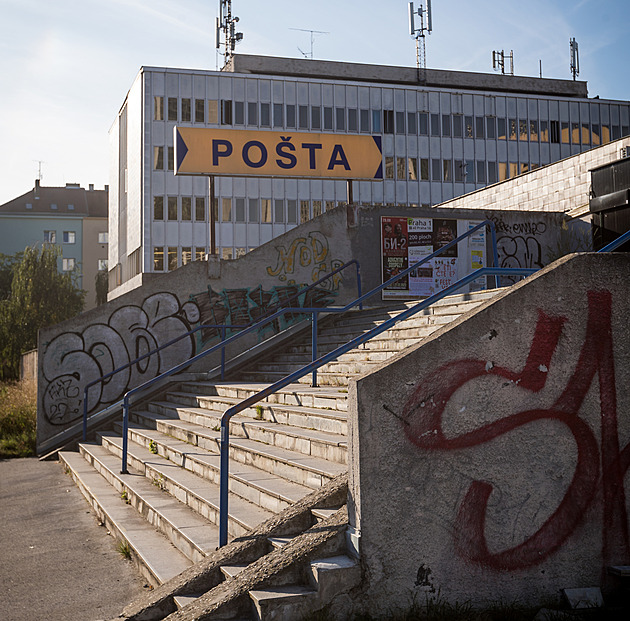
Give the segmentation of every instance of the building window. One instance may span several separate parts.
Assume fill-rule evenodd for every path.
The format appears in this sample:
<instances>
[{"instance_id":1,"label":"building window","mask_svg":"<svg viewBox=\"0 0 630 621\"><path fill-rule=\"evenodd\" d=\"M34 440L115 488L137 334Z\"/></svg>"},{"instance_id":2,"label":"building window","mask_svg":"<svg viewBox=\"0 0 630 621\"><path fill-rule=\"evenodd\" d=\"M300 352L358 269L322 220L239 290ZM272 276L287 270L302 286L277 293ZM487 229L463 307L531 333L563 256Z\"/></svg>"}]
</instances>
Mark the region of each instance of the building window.
<instances>
[{"instance_id":1,"label":"building window","mask_svg":"<svg viewBox=\"0 0 630 621\"><path fill-rule=\"evenodd\" d=\"M463 138L463 119L462 115L453 115L452 119L453 137L458 138Z\"/></svg>"},{"instance_id":2,"label":"building window","mask_svg":"<svg viewBox=\"0 0 630 621\"><path fill-rule=\"evenodd\" d=\"M208 123L214 124L218 124L218 100L208 100Z\"/></svg>"},{"instance_id":3,"label":"building window","mask_svg":"<svg viewBox=\"0 0 630 621\"><path fill-rule=\"evenodd\" d=\"M247 121L249 125L257 125L258 121L257 108L257 102L248 102L247 108L248 112L248 119Z\"/></svg>"},{"instance_id":4,"label":"building window","mask_svg":"<svg viewBox=\"0 0 630 621\"><path fill-rule=\"evenodd\" d=\"M546 121L541 120L540 123L540 142L546 143L549 142L549 135L548 122Z\"/></svg>"},{"instance_id":5,"label":"building window","mask_svg":"<svg viewBox=\"0 0 630 621\"><path fill-rule=\"evenodd\" d=\"M221 124L226 125L232 125L233 117L233 109L231 100L221 100Z\"/></svg>"},{"instance_id":6,"label":"building window","mask_svg":"<svg viewBox=\"0 0 630 621\"><path fill-rule=\"evenodd\" d=\"M440 118L438 114L432 114L430 115L431 127L431 135L434 136L440 136Z\"/></svg>"},{"instance_id":7,"label":"building window","mask_svg":"<svg viewBox=\"0 0 630 621\"><path fill-rule=\"evenodd\" d=\"M473 117L471 116L465 116L464 123L465 121L465 132L464 137L468 139L469 138L473 138Z\"/></svg>"},{"instance_id":8,"label":"building window","mask_svg":"<svg viewBox=\"0 0 630 621\"><path fill-rule=\"evenodd\" d=\"M370 132L370 117L368 109L361 109L359 114L360 124L360 132Z\"/></svg>"},{"instance_id":9,"label":"building window","mask_svg":"<svg viewBox=\"0 0 630 621\"><path fill-rule=\"evenodd\" d=\"M477 183L484 184L486 183L485 165L485 161L477 161L476 166L477 164Z\"/></svg>"},{"instance_id":10,"label":"building window","mask_svg":"<svg viewBox=\"0 0 630 621\"><path fill-rule=\"evenodd\" d=\"M507 138L506 123L506 119L504 118L498 118L497 121L497 131L498 139L502 140L506 140Z\"/></svg>"},{"instance_id":11,"label":"building window","mask_svg":"<svg viewBox=\"0 0 630 621\"><path fill-rule=\"evenodd\" d=\"M177 221L178 217L178 201L177 197L168 197L167 210L168 221Z\"/></svg>"},{"instance_id":12,"label":"building window","mask_svg":"<svg viewBox=\"0 0 630 621\"><path fill-rule=\"evenodd\" d=\"M407 112L407 131L409 134L416 135L417 133L417 118L416 113L412 112Z\"/></svg>"},{"instance_id":13,"label":"building window","mask_svg":"<svg viewBox=\"0 0 630 621\"><path fill-rule=\"evenodd\" d=\"M285 221L284 214L284 199L274 199L274 219L276 223L282 223Z\"/></svg>"},{"instance_id":14,"label":"building window","mask_svg":"<svg viewBox=\"0 0 630 621\"><path fill-rule=\"evenodd\" d=\"M51 230L46 231L45 229L44 234L44 242L46 243L55 244L56 242L56 231L52 230Z\"/></svg>"},{"instance_id":15,"label":"building window","mask_svg":"<svg viewBox=\"0 0 630 621\"><path fill-rule=\"evenodd\" d=\"M174 170L174 147L170 146L167 149L168 162L167 163L167 170L172 171Z\"/></svg>"},{"instance_id":16,"label":"building window","mask_svg":"<svg viewBox=\"0 0 630 621\"><path fill-rule=\"evenodd\" d=\"M58 208L57 204L53 203L50 206L51 209L53 210L57 210Z\"/></svg>"},{"instance_id":17,"label":"building window","mask_svg":"<svg viewBox=\"0 0 630 621\"><path fill-rule=\"evenodd\" d=\"M454 160L454 182L464 182L464 175L465 163L461 160Z\"/></svg>"},{"instance_id":18,"label":"building window","mask_svg":"<svg viewBox=\"0 0 630 621\"><path fill-rule=\"evenodd\" d=\"M65 273L67 271L71 271L75 269L75 258L63 258L62 261L62 269Z\"/></svg>"},{"instance_id":19,"label":"building window","mask_svg":"<svg viewBox=\"0 0 630 621\"><path fill-rule=\"evenodd\" d=\"M221 258L224 260L231 260L233 257L233 253L232 248L224 248L226 247L222 248L222 253Z\"/></svg>"},{"instance_id":20,"label":"building window","mask_svg":"<svg viewBox=\"0 0 630 621\"><path fill-rule=\"evenodd\" d=\"M429 179L429 160L426 158L421 158L420 163L420 168L421 180L428 181Z\"/></svg>"},{"instance_id":21,"label":"building window","mask_svg":"<svg viewBox=\"0 0 630 621\"><path fill-rule=\"evenodd\" d=\"M348 131L354 132L358 131L358 122L357 109L352 108L348 110Z\"/></svg>"},{"instance_id":22,"label":"building window","mask_svg":"<svg viewBox=\"0 0 630 621\"><path fill-rule=\"evenodd\" d=\"M235 212L234 216L235 222L245 222L245 198L235 198Z\"/></svg>"},{"instance_id":23,"label":"building window","mask_svg":"<svg viewBox=\"0 0 630 621\"><path fill-rule=\"evenodd\" d=\"M395 113L396 125L396 133L402 134L406 133L405 120L405 113L398 111Z\"/></svg>"},{"instance_id":24,"label":"building window","mask_svg":"<svg viewBox=\"0 0 630 621\"><path fill-rule=\"evenodd\" d=\"M440 160L438 159L433 159L432 162L432 180L435 181L441 181L441 173Z\"/></svg>"},{"instance_id":25,"label":"building window","mask_svg":"<svg viewBox=\"0 0 630 621\"><path fill-rule=\"evenodd\" d=\"M204 260L206 252L206 249L202 247L197 247L199 248L195 248L195 259L196 261L200 260Z\"/></svg>"},{"instance_id":26,"label":"building window","mask_svg":"<svg viewBox=\"0 0 630 621\"><path fill-rule=\"evenodd\" d=\"M292 224L297 224L297 200L289 199L287 202L287 223Z\"/></svg>"},{"instance_id":27,"label":"building window","mask_svg":"<svg viewBox=\"0 0 630 621\"><path fill-rule=\"evenodd\" d=\"M191 122L191 98L183 98L181 101L181 122Z\"/></svg>"},{"instance_id":28,"label":"building window","mask_svg":"<svg viewBox=\"0 0 630 621\"><path fill-rule=\"evenodd\" d=\"M235 101L234 104L234 125L244 125L244 102Z\"/></svg>"},{"instance_id":29,"label":"building window","mask_svg":"<svg viewBox=\"0 0 630 621\"><path fill-rule=\"evenodd\" d=\"M419 112L419 131L420 135L428 135L428 113L424 112Z\"/></svg>"},{"instance_id":30,"label":"building window","mask_svg":"<svg viewBox=\"0 0 630 621\"><path fill-rule=\"evenodd\" d=\"M465 177L465 183L475 183L475 179L474 160L466 160L465 169L466 170Z\"/></svg>"},{"instance_id":31,"label":"building window","mask_svg":"<svg viewBox=\"0 0 630 621\"><path fill-rule=\"evenodd\" d=\"M310 202L307 200L300 200L300 223L304 223L310 220Z\"/></svg>"},{"instance_id":32,"label":"building window","mask_svg":"<svg viewBox=\"0 0 630 621\"><path fill-rule=\"evenodd\" d=\"M386 156L385 159L385 178L388 179L394 179L394 158L390 156Z\"/></svg>"},{"instance_id":33,"label":"building window","mask_svg":"<svg viewBox=\"0 0 630 621\"><path fill-rule=\"evenodd\" d=\"M154 96L154 120L159 121L164 121L164 97L160 96Z\"/></svg>"},{"instance_id":34,"label":"building window","mask_svg":"<svg viewBox=\"0 0 630 621\"><path fill-rule=\"evenodd\" d=\"M232 203L231 198L222 198L222 222L231 222Z\"/></svg>"},{"instance_id":35,"label":"building window","mask_svg":"<svg viewBox=\"0 0 630 621\"><path fill-rule=\"evenodd\" d=\"M321 129L321 108L318 106L311 106L311 125L312 129ZM300 116L300 128L308 129L308 120L305 115L304 121L303 119L304 124L302 124L302 119ZM308 109L304 105L305 110ZM300 113L301 116L301 110Z\"/></svg>"},{"instance_id":36,"label":"building window","mask_svg":"<svg viewBox=\"0 0 630 621\"><path fill-rule=\"evenodd\" d=\"M183 196L181 199L182 221L191 221L192 217L192 198L188 196Z\"/></svg>"},{"instance_id":37,"label":"building window","mask_svg":"<svg viewBox=\"0 0 630 621\"><path fill-rule=\"evenodd\" d=\"M169 97L167 98L168 105L168 121L178 121L178 102L177 98Z\"/></svg>"},{"instance_id":38,"label":"building window","mask_svg":"<svg viewBox=\"0 0 630 621\"><path fill-rule=\"evenodd\" d=\"M531 120L529 126L529 135L530 141L537 142L538 140L538 121L534 120Z\"/></svg>"},{"instance_id":39,"label":"building window","mask_svg":"<svg viewBox=\"0 0 630 621\"><path fill-rule=\"evenodd\" d=\"M510 178L515 178L518 174L518 163L513 162L509 162L509 174Z\"/></svg>"},{"instance_id":40,"label":"building window","mask_svg":"<svg viewBox=\"0 0 630 621\"><path fill-rule=\"evenodd\" d=\"M31 203L27 203L26 205L26 209L32 209L32 205Z\"/></svg>"},{"instance_id":41,"label":"building window","mask_svg":"<svg viewBox=\"0 0 630 621\"><path fill-rule=\"evenodd\" d=\"M108 232L99 232L98 235L98 243L101 244L108 244Z\"/></svg>"},{"instance_id":42,"label":"building window","mask_svg":"<svg viewBox=\"0 0 630 621\"><path fill-rule=\"evenodd\" d=\"M332 131L333 129L333 111L332 107L324 107L324 129Z\"/></svg>"},{"instance_id":43,"label":"building window","mask_svg":"<svg viewBox=\"0 0 630 621\"><path fill-rule=\"evenodd\" d=\"M270 103L260 103L260 125L263 127L270 127Z\"/></svg>"},{"instance_id":44,"label":"building window","mask_svg":"<svg viewBox=\"0 0 630 621\"><path fill-rule=\"evenodd\" d=\"M280 103L273 103L273 123L274 127L283 127L284 122L283 119L283 105Z\"/></svg>"},{"instance_id":45,"label":"building window","mask_svg":"<svg viewBox=\"0 0 630 621\"><path fill-rule=\"evenodd\" d=\"M450 115L444 114L442 116L442 135L445 137L450 137L451 133L451 119Z\"/></svg>"},{"instance_id":46,"label":"building window","mask_svg":"<svg viewBox=\"0 0 630 621\"><path fill-rule=\"evenodd\" d=\"M191 247L182 247L181 251L182 255L182 266L187 264L191 262L192 260L192 251Z\"/></svg>"},{"instance_id":47,"label":"building window","mask_svg":"<svg viewBox=\"0 0 630 621\"><path fill-rule=\"evenodd\" d=\"M488 184L492 184L497 182L497 169L496 162L492 161L488 161Z\"/></svg>"},{"instance_id":48,"label":"building window","mask_svg":"<svg viewBox=\"0 0 630 621\"><path fill-rule=\"evenodd\" d=\"M245 247L236 247L235 250L235 256L237 259L245 255L246 253L247 252Z\"/></svg>"},{"instance_id":49,"label":"building window","mask_svg":"<svg viewBox=\"0 0 630 621\"><path fill-rule=\"evenodd\" d=\"M563 144L569 144L569 123L567 122L562 122L561 125L561 140Z\"/></svg>"},{"instance_id":50,"label":"building window","mask_svg":"<svg viewBox=\"0 0 630 621\"><path fill-rule=\"evenodd\" d=\"M373 110L372 113L372 131L377 134L381 132L381 114L379 110Z\"/></svg>"},{"instance_id":51,"label":"building window","mask_svg":"<svg viewBox=\"0 0 630 621\"><path fill-rule=\"evenodd\" d=\"M314 218L321 215L322 213L322 201L318 200L314 200L313 203L313 218Z\"/></svg>"},{"instance_id":52,"label":"building window","mask_svg":"<svg viewBox=\"0 0 630 621\"><path fill-rule=\"evenodd\" d=\"M250 198L248 208L249 206L248 220L251 224L259 221L259 214L258 199L254 198Z\"/></svg>"},{"instance_id":53,"label":"building window","mask_svg":"<svg viewBox=\"0 0 630 621\"><path fill-rule=\"evenodd\" d=\"M308 106L304 105L298 105L298 129L308 129ZM320 125L320 107L312 107L313 127L318 129ZM287 117L289 114L288 109L287 111Z\"/></svg>"},{"instance_id":54,"label":"building window","mask_svg":"<svg viewBox=\"0 0 630 621\"><path fill-rule=\"evenodd\" d=\"M506 162L499 162L499 181L503 181L509 178L509 174L507 164Z\"/></svg>"},{"instance_id":55,"label":"building window","mask_svg":"<svg viewBox=\"0 0 630 621\"><path fill-rule=\"evenodd\" d=\"M396 178L400 180L406 180L406 159L403 157L398 157L396 161Z\"/></svg>"},{"instance_id":56,"label":"building window","mask_svg":"<svg viewBox=\"0 0 630 621\"><path fill-rule=\"evenodd\" d=\"M205 123L205 101L202 99L195 99L195 122L200 123Z\"/></svg>"},{"instance_id":57,"label":"building window","mask_svg":"<svg viewBox=\"0 0 630 621\"><path fill-rule=\"evenodd\" d=\"M418 165L416 157L407 157L407 167L409 178L409 180L416 181L418 180Z\"/></svg>"},{"instance_id":58,"label":"building window","mask_svg":"<svg viewBox=\"0 0 630 621\"><path fill-rule=\"evenodd\" d=\"M161 196L154 196L154 208L153 217L155 221L160 221L164 219L164 198Z\"/></svg>"},{"instance_id":59,"label":"building window","mask_svg":"<svg viewBox=\"0 0 630 621\"><path fill-rule=\"evenodd\" d=\"M154 170L164 170L163 154L164 156L163 146L155 146L154 149Z\"/></svg>"},{"instance_id":60,"label":"building window","mask_svg":"<svg viewBox=\"0 0 630 621\"><path fill-rule=\"evenodd\" d=\"M445 182L449 182L453 181L452 174L452 164L451 160L444 160L443 163L443 179Z\"/></svg>"},{"instance_id":61,"label":"building window","mask_svg":"<svg viewBox=\"0 0 630 621\"><path fill-rule=\"evenodd\" d=\"M517 120L513 118L511 118L508 123L509 127L509 140L513 141L517 140Z\"/></svg>"},{"instance_id":62,"label":"building window","mask_svg":"<svg viewBox=\"0 0 630 621\"><path fill-rule=\"evenodd\" d=\"M76 235L75 231L64 231L63 234L63 243L66 244L75 244L76 242Z\"/></svg>"},{"instance_id":63,"label":"building window","mask_svg":"<svg viewBox=\"0 0 630 621\"><path fill-rule=\"evenodd\" d=\"M560 128L559 121L552 120L550 123L550 143L560 143Z\"/></svg>"},{"instance_id":64,"label":"building window","mask_svg":"<svg viewBox=\"0 0 630 621\"><path fill-rule=\"evenodd\" d=\"M168 271L172 271L178 268L178 256L177 247L168 247L168 254L167 258L168 264Z\"/></svg>"},{"instance_id":65,"label":"building window","mask_svg":"<svg viewBox=\"0 0 630 621\"><path fill-rule=\"evenodd\" d=\"M107 271L108 267L108 263L107 259L98 259L98 264L97 262L98 267L98 271Z\"/></svg>"},{"instance_id":66,"label":"building window","mask_svg":"<svg viewBox=\"0 0 630 621\"><path fill-rule=\"evenodd\" d=\"M486 117L486 137L493 140L496 139L496 130L495 117Z\"/></svg>"},{"instance_id":67,"label":"building window","mask_svg":"<svg viewBox=\"0 0 630 621\"><path fill-rule=\"evenodd\" d=\"M475 137L478 139L484 139L485 137L485 121L484 117L476 117L475 120L476 126L476 130Z\"/></svg>"},{"instance_id":68,"label":"building window","mask_svg":"<svg viewBox=\"0 0 630 621\"><path fill-rule=\"evenodd\" d=\"M289 128L296 128L296 109L295 105L291 104L286 104L286 126Z\"/></svg>"},{"instance_id":69,"label":"building window","mask_svg":"<svg viewBox=\"0 0 630 621\"><path fill-rule=\"evenodd\" d=\"M73 211L74 209L74 205L72 204L68 204L67 207L68 210L72 210ZM28 209L28 204L27 207Z\"/></svg>"},{"instance_id":70,"label":"building window","mask_svg":"<svg viewBox=\"0 0 630 621\"><path fill-rule=\"evenodd\" d=\"M527 121L528 120L521 120L523 119L519 120L519 140L527 142L526 141L528 140Z\"/></svg>"},{"instance_id":71,"label":"building window","mask_svg":"<svg viewBox=\"0 0 630 621\"><path fill-rule=\"evenodd\" d=\"M271 199L266 199L261 199L261 222L266 223L272 223L272 218Z\"/></svg>"},{"instance_id":72,"label":"building window","mask_svg":"<svg viewBox=\"0 0 630 621\"><path fill-rule=\"evenodd\" d=\"M195 197L195 220L201 222L205 221L206 217L205 198L201 197Z\"/></svg>"}]
</instances>

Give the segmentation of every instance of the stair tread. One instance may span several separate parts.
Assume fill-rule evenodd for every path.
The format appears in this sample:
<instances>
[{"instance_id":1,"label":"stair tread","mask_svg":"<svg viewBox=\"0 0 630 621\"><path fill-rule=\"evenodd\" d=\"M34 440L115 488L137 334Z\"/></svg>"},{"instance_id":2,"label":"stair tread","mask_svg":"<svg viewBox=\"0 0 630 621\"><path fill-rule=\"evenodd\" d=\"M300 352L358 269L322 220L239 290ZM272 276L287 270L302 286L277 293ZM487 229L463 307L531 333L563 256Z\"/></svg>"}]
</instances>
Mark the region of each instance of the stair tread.
<instances>
[{"instance_id":1,"label":"stair tread","mask_svg":"<svg viewBox=\"0 0 630 621\"><path fill-rule=\"evenodd\" d=\"M63 459L82 481L96 499L102 509L116 526L124 537L160 583L165 582L183 571L192 564L175 546L159 533L137 513L135 509L121 500L120 495L79 453L63 452Z\"/></svg>"},{"instance_id":2,"label":"stair tread","mask_svg":"<svg viewBox=\"0 0 630 621\"><path fill-rule=\"evenodd\" d=\"M231 420L231 424L239 424L248 427L272 431L290 436L330 443L339 446L347 444L346 437L339 434L311 429L307 429L264 420L256 420L246 416L234 415ZM197 424L143 410L142 415L158 420L164 420L183 429L191 430L196 429L208 429ZM156 402L161 405L175 410L183 410L205 416L212 416L220 422L221 416L218 412L214 417L206 409L186 406L178 408L175 404L167 402Z\"/></svg>"},{"instance_id":3,"label":"stair tread","mask_svg":"<svg viewBox=\"0 0 630 621\"><path fill-rule=\"evenodd\" d=\"M148 464L156 471L173 481L183 488L197 496L213 507L218 508L219 504L219 486L206 480L170 461L130 441L127 452ZM272 512L232 494L230 498L229 510L230 516L245 527L250 529L272 516ZM122 443L122 437L104 433L103 436L108 438L110 442L120 447Z\"/></svg>"},{"instance_id":4,"label":"stair tread","mask_svg":"<svg viewBox=\"0 0 630 621\"><path fill-rule=\"evenodd\" d=\"M174 497L161 491L142 474L138 473L130 474L120 474L120 460L101 445L90 443L82 443L82 448L96 458L106 467L131 491L139 495L144 502L150 505L152 509L166 519L199 549L205 553L214 551L218 542L218 529L191 509Z\"/></svg>"},{"instance_id":5,"label":"stair tread","mask_svg":"<svg viewBox=\"0 0 630 621\"><path fill-rule=\"evenodd\" d=\"M294 586L271 587L264 589L255 589L249 591L250 597L256 602L267 600L315 595L318 592L311 587L300 585L292 585Z\"/></svg>"}]
</instances>

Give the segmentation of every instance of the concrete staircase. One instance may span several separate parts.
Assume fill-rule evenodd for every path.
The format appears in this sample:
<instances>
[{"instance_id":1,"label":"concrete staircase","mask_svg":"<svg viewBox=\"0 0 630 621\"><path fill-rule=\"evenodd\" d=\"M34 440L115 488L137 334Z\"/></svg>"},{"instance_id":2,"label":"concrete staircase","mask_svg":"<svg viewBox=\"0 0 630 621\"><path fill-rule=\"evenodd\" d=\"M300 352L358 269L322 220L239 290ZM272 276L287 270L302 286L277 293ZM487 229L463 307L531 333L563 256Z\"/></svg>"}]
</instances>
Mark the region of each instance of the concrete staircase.
<instances>
[{"instance_id":1,"label":"concrete staircase","mask_svg":"<svg viewBox=\"0 0 630 621\"><path fill-rule=\"evenodd\" d=\"M229 536L238 539L218 551L220 418L224 410L311 361L310 333L236 371L225 381L198 381L175 384L160 398L133 408L129 429L128 474L120 474L122 449L121 426L97 434L97 442L79 444L79 453L63 452L58 456L112 535L118 540L121 553L133 559L148 582L165 596L137 617L130 613L128 618L211 618L256 619L292 619L328 604L338 591L349 590L361 580L357 562L347 554L344 536L345 495L339 492L339 480L347 476L347 387L350 381L420 340L495 294L491 292L451 296L319 369L317 389L310 386L310 374L233 418L230 424L230 495ZM319 356L405 309L400 303L396 308L378 308L350 312L321 323L319 334ZM174 589L169 587L177 577L195 571L193 564L215 565L218 557L223 564L200 589L194 580ZM283 517L312 497L299 528ZM256 532L264 542L242 556L225 553L254 538ZM273 580L257 564L277 563L280 568ZM332 534L323 544L318 537L329 529ZM320 495L333 487L336 493Z\"/></svg>"}]
</instances>

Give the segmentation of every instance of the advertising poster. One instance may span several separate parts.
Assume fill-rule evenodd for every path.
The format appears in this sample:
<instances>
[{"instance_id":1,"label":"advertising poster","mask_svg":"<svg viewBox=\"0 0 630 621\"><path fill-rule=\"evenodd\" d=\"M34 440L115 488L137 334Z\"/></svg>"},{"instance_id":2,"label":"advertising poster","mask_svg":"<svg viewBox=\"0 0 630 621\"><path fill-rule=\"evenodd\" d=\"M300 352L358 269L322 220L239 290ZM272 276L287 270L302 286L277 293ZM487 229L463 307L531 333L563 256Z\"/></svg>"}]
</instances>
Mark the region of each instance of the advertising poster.
<instances>
[{"instance_id":1,"label":"advertising poster","mask_svg":"<svg viewBox=\"0 0 630 621\"><path fill-rule=\"evenodd\" d=\"M409 277L409 293L415 296L422 297L427 297L433 294L433 268L432 261L428 261L410 272ZM410 266L431 254L432 250L431 246L418 246L409 248L409 262Z\"/></svg>"},{"instance_id":2,"label":"advertising poster","mask_svg":"<svg viewBox=\"0 0 630 621\"><path fill-rule=\"evenodd\" d=\"M382 258L383 282L384 282L408 268L408 241L407 218L399 217L381 217L382 233ZM405 276L386 288L386 291L408 291L409 287L408 276Z\"/></svg>"},{"instance_id":3,"label":"advertising poster","mask_svg":"<svg viewBox=\"0 0 630 621\"><path fill-rule=\"evenodd\" d=\"M457 281L457 258L435 258L433 261L433 270L434 292L440 291L450 286Z\"/></svg>"},{"instance_id":4,"label":"advertising poster","mask_svg":"<svg viewBox=\"0 0 630 621\"><path fill-rule=\"evenodd\" d=\"M453 219L438 219L433 221L433 251L436 251L446 245L450 242L457 238L457 220ZM457 257L457 249L458 243L451 248L443 252L438 256L442 257Z\"/></svg>"},{"instance_id":5,"label":"advertising poster","mask_svg":"<svg viewBox=\"0 0 630 621\"><path fill-rule=\"evenodd\" d=\"M480 268L485 267L486 230L485 227L480 229L468 237L468 246L470 258L470 263L469 267L470 271ZM470 284L470 291L478 291L487 289L487 277L483 276ZM468 221L468 230L473 228L482 221Z\"/></svg>"}]
</instances>

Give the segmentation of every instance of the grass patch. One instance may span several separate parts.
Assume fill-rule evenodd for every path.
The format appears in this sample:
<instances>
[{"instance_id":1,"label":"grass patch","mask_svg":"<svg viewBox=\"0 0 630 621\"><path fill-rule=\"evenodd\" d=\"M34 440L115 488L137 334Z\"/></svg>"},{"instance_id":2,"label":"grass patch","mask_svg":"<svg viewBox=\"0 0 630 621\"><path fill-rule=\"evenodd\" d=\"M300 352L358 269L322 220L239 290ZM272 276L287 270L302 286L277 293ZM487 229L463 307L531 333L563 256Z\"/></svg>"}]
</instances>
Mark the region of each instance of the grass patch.
<instances>
[{"instance_id":1,"label":"grass patch","mask_svg":"<svg viewBox=\"0 0 630 621\"><path fill-rule=\"evenodd\" d=\"M34 456L36 445L36 387L34 383L28 382L21 383L0 383L0 458L13 458Z\"/></svg>"},{"instance_id":2,"label":"grass patch","mask_svg":"<svg viewBox=\"0 0 630 621\"><path fill-rule=\"evenodd\" d=\"M120 555L127 560L131 560L131 548L129 544L126 540L123 539L118 541L116 548Z\"/></svg>"}]
</instances>

